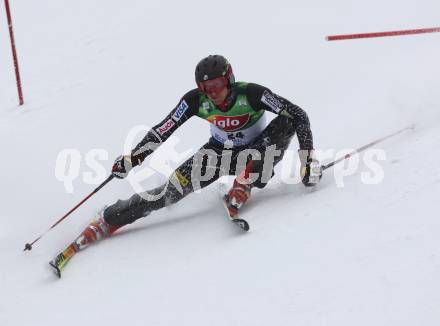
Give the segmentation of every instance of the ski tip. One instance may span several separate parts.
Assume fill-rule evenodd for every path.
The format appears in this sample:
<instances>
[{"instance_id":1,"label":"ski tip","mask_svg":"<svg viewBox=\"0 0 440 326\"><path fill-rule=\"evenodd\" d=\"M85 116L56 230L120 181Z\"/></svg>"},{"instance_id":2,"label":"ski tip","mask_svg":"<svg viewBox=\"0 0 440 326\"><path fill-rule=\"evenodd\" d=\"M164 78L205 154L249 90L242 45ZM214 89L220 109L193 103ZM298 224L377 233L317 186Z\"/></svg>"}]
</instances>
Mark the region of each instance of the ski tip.
<instances>
[{"instance_id":1,"label":"ski tip","mask_svg":"<svg viewBox=\"0 0 440 326\"><path fill-rule=\"evenodd\" d=\"M250 227L247 221L244 220L239 218L234 218L236 219L232 219L232 222L243 230L245 231L249 231L250 229Z\"/></svg>"},{"instance_id":2,"label":"ski tip","mask_svg":"<svg viewBox=\"0 0 440 326\"><path fill-rule=\"evenodd\" d=\"M54 273L59 277L57 278L61 278L61 271L58 266L57 267L53 261L50 261L49 264L53 269L52 269Z\"/></svg>"}]
</instances>

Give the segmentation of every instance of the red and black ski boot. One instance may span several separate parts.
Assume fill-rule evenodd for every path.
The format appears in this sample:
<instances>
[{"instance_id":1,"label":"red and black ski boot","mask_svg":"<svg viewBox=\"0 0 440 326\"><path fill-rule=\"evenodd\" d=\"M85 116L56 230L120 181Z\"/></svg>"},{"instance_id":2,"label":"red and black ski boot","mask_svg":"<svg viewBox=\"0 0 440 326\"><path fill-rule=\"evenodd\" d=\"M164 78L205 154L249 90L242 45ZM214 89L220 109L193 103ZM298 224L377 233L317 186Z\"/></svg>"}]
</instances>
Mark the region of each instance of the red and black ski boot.
<instances>
[{"instance_id":1,"label":"red and black ski boot","mask_svg":"<svg viewBox=\"0 0 440 326\"><path fill-rule=\"evenodd\" d=\"M249 184L243 184L238 181L238 178L234 180L233 187L231 188L226 196L226 201L228 208L230 216L234 218L238 217L238 213L239 209L243 206L250 197L252 186Z\"/></svg>"},{"instance_id":2,"label":"red and black ski boot","mask_svg":"<svg viewBox=\"0 0 440 326\"><path fill-rule=\"evenodd\" d=\"M58 277L61 277L61 272L68 262L77 252L102 239L110 237L120 226L114 226L109 224L103 219L103 210L96 219L92 220L88 226L84 230L67 248L60 253L51 261L49 263L53 268Z\"/></svg>"}]
</instances>

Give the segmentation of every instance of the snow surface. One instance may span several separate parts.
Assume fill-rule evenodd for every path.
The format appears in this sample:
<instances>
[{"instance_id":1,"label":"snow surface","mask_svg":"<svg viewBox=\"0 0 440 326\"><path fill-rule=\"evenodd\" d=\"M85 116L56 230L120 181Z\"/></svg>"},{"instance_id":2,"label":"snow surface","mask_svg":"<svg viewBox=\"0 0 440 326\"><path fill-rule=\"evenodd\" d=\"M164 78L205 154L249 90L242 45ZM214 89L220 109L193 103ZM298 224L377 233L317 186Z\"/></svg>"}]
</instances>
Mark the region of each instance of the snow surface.
<instances>
[{"instance_id":1,"label":"snow surface","mask_svg":"<svg viewBox=\"0 0 440 326\"><path fill-rule=\"evenodd\" d=\"M440 98L439 34L326 43L327 35L439 26L440 4L437 0L314 1L306 4L298 1L143 1L43 0L39 1L11 1L26 104L18 108L4 10L0 14L0 147L3 153L0 165L2 207L0 211L0 326L25 325L298 325L440 325L440 250L438 208L440 185ZM251 223L251 233L240 235L226 219L214 185L129 226L111 239L76 255L59 281L48 271L47 262L76 236L103 205L134 193L128 181L113 181L37 244L32 252L22 253L23 244L32 240L85 196L106 176L102 171L95 183L86 182L82 173L93 172L84 160L91 149L103 149L109 156L100 162L108 172L115 157L124 152L124 142L132 128L157 124L186 91L194 87L193 70L199 59L210 53L222 53L230 59L238 79L262 84L306 109L312 122L316 148L324 150L354 148L414 122L417 127L375 147L386 152L383 182L372 186L362 182L361 175L368 170L362 163L358 171L344 179L344 187L337 186L331 169L315 192L306 191L302 185L286 185L278 173L265 190L256 191L242 215ZM189 154L207 141L207 122L194 118L175 133L178 152ZM82 157L79 177L73 181L73 193L69 193L55 174L59 152L75 148ZM154 175L143 184L147 189L161 183L166 177ZM179 162L168 162L169 171Z\"/></svg>"}]
</instances>

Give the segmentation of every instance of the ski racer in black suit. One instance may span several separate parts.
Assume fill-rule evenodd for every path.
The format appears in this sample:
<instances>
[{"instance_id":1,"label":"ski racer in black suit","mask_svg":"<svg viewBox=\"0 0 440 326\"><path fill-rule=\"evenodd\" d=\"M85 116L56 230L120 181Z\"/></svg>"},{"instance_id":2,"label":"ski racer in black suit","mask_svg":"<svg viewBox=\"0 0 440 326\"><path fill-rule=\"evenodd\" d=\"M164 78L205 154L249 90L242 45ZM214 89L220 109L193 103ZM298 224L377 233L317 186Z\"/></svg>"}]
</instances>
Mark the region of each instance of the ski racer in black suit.
<instances>
[{"instance_id":1,"label":"ski racer in black suit","mask_svg":"<svg viewBox=\"0 0 440 326\"><path fill-rule=\"evenodd\" d=\"M211 55L199 61L195 73L197 88L186 93L171 112L162 121L152 128L130 154L118 157L113 165L112 172L118 178L125 178L131 169L139 165L176 130L189 119L196 116L211 122L211 137L203 147L174 171L166 184L140 194L135 194L127 200L119 200L101 212L97 219L92 222L74 242L71 249L75 252L102 238L108 237L119 228L149 214L154 211L177 202L196 190L208 186L223 175L237 175L232 188L227 195L227 203L232 219L236 216L239 209L249 198L253 187L263 188L273 175L273 167L281 160L296 132L298 139L302 181L305 186L312 186L319 182L321 175L319 164L313 157L313 139L308 117L305 111L267 88L253 83L235 82L231 64L221 55ZM277 115L268 125L264 122L267 110ZM312 175L310 167L312 163L316 166Z\"/></svg>"}]
</instances>

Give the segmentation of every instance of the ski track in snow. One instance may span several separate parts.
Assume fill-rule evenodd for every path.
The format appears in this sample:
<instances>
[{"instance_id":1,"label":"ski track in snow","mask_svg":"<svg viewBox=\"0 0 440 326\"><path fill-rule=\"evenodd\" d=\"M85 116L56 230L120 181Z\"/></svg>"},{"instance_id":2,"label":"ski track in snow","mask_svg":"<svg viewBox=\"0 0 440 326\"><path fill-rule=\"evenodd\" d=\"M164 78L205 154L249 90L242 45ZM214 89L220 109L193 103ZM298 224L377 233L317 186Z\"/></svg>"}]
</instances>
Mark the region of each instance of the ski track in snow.
<instances>
[{"instance_id":1,"label":"ski track in snow","mask_svg":"<svg viewBox=\"0 0 440 326\"><path fill-rule=\"evenodd\" d=\"M325 35L438 26L440 6L437 0L354 3L344 0L300 4L279 0L270 3L223 1L221 5L191 0L183 3L131 0L123 4L113 0L103 3L81 0L31 3L11 2L26 105L18 109L6 24L0 27L0 142L3 153L0 169L2 208L0 212L0 256L4 264L0 271L0 326L105 324L110 325L383 325L434 326L440 324L440 244L437 200L440 192L440 101L438 95L440 77L438 34L327 43ZM90 172L83 159L91 149L106 149L109 158L101 162L109 172L113 159L123 152L124 141L130 129L139 125L151 126L162 120L187 90L194 88L193 69L198 60L209 53L222 53L231 60L237 79L263 84L308 111L317 149L354 148L415 122L416 130L402 134L375 147L385 151L387 159L381 163L386 178L378 185L363 185L360 174L369 170L362 163L358 172L345 178L343 189L336 186L331 168L315 191L282 183L279 171L265 190L256 191L241 214L250 224L252 231L244 235L228 222L214 185L127 227L113 237L75 256L60 281L50 273L47 262L77 235L100 208L134 192L126 181L113 181L54 230L47 234L30 253L21 249L96 187L82 181L82 173ZM79 178L73 182L74 192L70 195L54 175L57 153L66 148L76 149L83 155ZM177 132L179 152L196 149L208 140L207 124L194 118ZM164 177L153 176L151 188L163 181ZM298 147L294 138L292 151ZM6 21L2 10L0 21Z\"/></svg>"}]
</instances>

